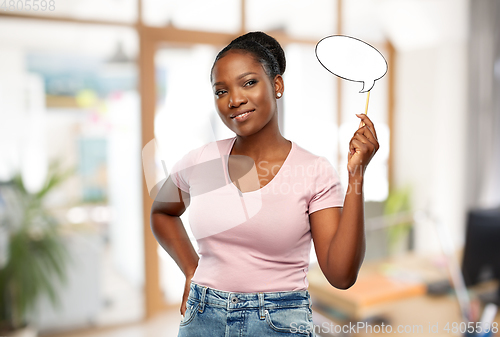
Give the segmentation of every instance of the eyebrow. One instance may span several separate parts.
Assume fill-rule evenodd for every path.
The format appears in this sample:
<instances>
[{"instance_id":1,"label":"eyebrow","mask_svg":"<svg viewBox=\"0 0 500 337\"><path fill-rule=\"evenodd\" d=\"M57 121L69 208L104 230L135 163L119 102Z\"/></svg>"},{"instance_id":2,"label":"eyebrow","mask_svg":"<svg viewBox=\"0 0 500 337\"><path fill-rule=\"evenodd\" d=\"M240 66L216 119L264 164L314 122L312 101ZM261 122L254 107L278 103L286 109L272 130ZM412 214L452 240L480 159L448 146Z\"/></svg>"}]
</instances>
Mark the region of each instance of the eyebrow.
<instances>
[{"instance_id":1,"label":"eyebrow","mask_svg":"<svg viewBox=\"0 0 500 337\"><path fill-rule=\"evenodd\" d=\"M246 76L252 74L258 74L254 72L247 72L245 73L244 73L238 76L237 79L238 80L245 77ZM213 87L217 85L223 84L223 82L217 82L213 84Z\"/></svg>"}]
</instances>

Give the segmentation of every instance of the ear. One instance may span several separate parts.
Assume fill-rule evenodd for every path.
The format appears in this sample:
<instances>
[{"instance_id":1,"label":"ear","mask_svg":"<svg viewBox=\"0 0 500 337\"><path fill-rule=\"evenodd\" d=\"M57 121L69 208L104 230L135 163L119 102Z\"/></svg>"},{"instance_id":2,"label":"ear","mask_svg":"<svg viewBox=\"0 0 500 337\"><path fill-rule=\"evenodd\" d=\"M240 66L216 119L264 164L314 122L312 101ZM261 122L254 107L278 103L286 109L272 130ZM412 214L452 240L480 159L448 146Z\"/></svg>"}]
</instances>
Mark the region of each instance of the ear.
<instances>
[{"instance_id":1,"label":"ear","mask_svg":"<svg viewBox=\"0 0 500 337\"><path fill-rule=\"evenodd\" d=\"M282 94L279 96L282 96L284 91L284 82L282 76L278 74L274 79L274 90L275 98L278 93Z\"/></svg>"}]
</instances>

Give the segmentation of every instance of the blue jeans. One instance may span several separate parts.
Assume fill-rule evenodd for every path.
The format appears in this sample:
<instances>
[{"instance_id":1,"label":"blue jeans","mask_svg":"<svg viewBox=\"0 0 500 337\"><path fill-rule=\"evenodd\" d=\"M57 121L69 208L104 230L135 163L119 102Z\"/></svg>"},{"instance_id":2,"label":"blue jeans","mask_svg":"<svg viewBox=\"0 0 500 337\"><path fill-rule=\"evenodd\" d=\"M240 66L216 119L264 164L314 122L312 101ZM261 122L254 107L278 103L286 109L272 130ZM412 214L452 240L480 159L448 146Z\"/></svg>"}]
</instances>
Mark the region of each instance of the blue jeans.
<instances>
[{"instance_id":1,"label":"blue jeans","mask_svg":"<svg viewBox=\"0 0 500 337\"><path fill-rule=\"evenodd\" d=\"M315 337L313 326L311 302L309 292L305 290L293 291L249 293L227 292L199 285L191 281L190 290L187 302L187 307L184 317L180 324L178 337L237 337L294 336L299 337L304 336Z\"/></svg>"}]
</instances>

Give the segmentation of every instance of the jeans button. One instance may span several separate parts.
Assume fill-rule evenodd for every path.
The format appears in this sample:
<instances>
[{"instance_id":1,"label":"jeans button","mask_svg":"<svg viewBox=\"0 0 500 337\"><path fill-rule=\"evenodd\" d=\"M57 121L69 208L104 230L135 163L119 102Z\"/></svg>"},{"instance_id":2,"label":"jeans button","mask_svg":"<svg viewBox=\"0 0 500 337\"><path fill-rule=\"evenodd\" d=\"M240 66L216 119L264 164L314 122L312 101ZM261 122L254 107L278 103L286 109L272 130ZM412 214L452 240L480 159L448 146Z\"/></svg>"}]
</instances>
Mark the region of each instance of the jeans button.
<instances>
[{"instance_id":1,"label":"jeans button","mask_svg":"<svg viewBox=\"0 0 500 337\"><path fill-rule=\"evenodd\" d=\"M235 297L233 297L232 300L233 303L237 303L238 301L239 300Z\"/></svg>"}]
</instances>

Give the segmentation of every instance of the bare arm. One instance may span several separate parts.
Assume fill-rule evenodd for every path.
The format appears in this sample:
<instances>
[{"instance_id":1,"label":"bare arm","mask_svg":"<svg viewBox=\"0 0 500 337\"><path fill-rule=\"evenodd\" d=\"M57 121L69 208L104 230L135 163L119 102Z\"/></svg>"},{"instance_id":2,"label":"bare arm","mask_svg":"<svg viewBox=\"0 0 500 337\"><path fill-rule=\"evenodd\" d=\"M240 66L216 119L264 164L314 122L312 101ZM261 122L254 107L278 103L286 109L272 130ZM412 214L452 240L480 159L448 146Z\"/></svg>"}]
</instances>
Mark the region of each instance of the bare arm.
<instances>
[{"instance_id":1,"label":"bare arm","mask_svg":"<svg viewBox=\"0 0 500 337\"><path fill-rule=\"evenodd\" d=\"M358 115L366 125L358 128L350 142L350 151L348 155L349 184L345 199L343 208L326 208L310 214L311 233L313 238L319 265L330 284L341 289L348 289L355 283L365 254L366 246L364 223L364 204L363 187L364 173L369 162L379 148L376 132L373 123L366 115Z\"/></svg>"},{"instance_id":2,"label":"bare arm","mask_svg":"<svg viewBox=\"0 0 500 337\"><path fill-rule=\"evenodd\" d=\"M360 268L364 258L366 247L364 229L364 216L362 186L362 179L358 180L350 179L349 189L346 195L343 208L327 208L310 214L311 231L320 268L330 284L339 289L347 289L355 283ZM356 187L358 190L356 194Z\"/></svg>"},{"instance_id":3,"label":"bare arm","mask_svg":"<svg viewBox=\"0 0 500 337\"><path fill-rule=\"evenodd\" d=\"M151 228L154 235L158 242L173 259L186 277L186 281L180 311L182 315L185 314L187 298L189 294L189 285L192 278L198 265L199 257L195 250L187 233L180 217L189 205L190 201L189 194L181 190L172 182L171 177L168 177L156 197L151 209Z\"/></svg>"},{"instance_id":4,"label":"bare arm","mask_svg":"<svg viewBox=\"0 0 500 337\"><path fill-rule=\"evenodd\" d=\"M194 248L189 238L181 219L177 216L173 216L159 212L152 212L151 217L152 230L158 242L173 259L186 277L192 277L198 265L199 257Z\"/></svg>"},{"instance_id":5,"label":"bare arm","mask_svg":"<svg viewBox=\"0 0 500 337\"><path fill-rule=\"evenodd\" d=\"M348 191L347 191L342 214L338 231L332 240L328 252L328 258L327 262L329 270L338 270L341 278L344 282L343 286L347 288L351 286L355 283L360 268L364 259L366 247L365 231L364 226L364 208L363 181L363 177L350 177Z\"/></svg>"}]
</instances>

